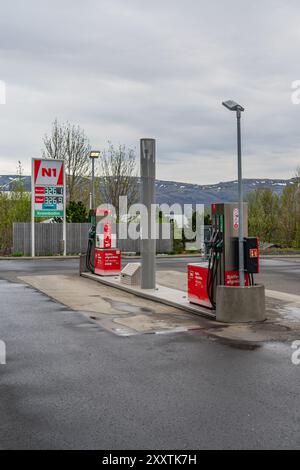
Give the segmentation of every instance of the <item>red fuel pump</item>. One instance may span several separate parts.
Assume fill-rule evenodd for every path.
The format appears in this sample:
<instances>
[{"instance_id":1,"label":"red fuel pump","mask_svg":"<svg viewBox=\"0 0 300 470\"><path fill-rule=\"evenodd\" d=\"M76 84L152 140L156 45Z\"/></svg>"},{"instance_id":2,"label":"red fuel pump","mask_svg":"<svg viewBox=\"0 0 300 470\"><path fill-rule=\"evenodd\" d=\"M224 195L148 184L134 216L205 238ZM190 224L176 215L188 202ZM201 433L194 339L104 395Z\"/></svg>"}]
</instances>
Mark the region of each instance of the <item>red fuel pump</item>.
<instances>
[{"instance_id":1,"label":"red fuel pump","mask_svg":"<svg viewBox=\"0 0 300 470\"><path fill-rule=\"evenodd\" d=\"M96 241L95 254L94 273L103 276L116 275L120 274L121 268L121 253L116 246L116 225L113 220L112 213L109 209L96 209Z\"/></svg>"},{"instance_id":2,"label":"red fuel pump","mask_svg":"<svg viewBox=\"0 0 300 470\"><path fill-rule=\"evenodd\" d=\"M98 275L104 276L117 275L121 273L121 251L117 247L116 223L113 220L112 212L108 209L101 209L96 210L92 215L92 227L90 231L89 242L89 246L87 256L87 266L89 270Z\"/></svg>"},{"instance_id":3,"label":"red fuel pump","mask_svg":"<svg viewBox=\"0 0 300 470\"><path fill-rule=\"evenodd\" d=\"M212 230L210 239L208 243L208 261L203 263L191 264L188 265L188 295L189 301L212 309L216 308L216 291L218 285L235 286L239 286L238 257L238 245L239 215L238 204L231 203L227 204L212 204ZM248 208L246 203L244 206L244 234L245 286L254 285L253 273L259 273L259 242L258 238L248 238Z\"/></svg>"}]
</instances>

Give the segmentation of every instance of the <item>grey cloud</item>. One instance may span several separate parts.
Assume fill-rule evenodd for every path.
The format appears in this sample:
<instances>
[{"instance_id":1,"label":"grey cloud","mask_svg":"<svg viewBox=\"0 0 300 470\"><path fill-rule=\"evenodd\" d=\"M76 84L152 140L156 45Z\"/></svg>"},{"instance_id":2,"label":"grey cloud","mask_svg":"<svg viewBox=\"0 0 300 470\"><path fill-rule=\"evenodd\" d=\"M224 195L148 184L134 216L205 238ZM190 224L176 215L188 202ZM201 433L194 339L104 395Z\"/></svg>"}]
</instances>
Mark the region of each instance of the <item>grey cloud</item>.
<instances>
[{"instance_id":1,"label":"grey cloud","mask_svg":"<svg viewBox=\"0 0 300 470\"><path fill-rule=\"evenodd\" d=\"M143 0L33 1L16 0L2 6L0 22L0 79L7 81L7 105L0 105L1 144L0 149L0 173L14 172L18 158L22 160L25 171L30 172L29 158L40 155L43 134L50 131L54 117L80 124L85 130L93 145L102 147L109 140L138 147L138 138L149 135L158 138L158 177L162 178L203 183L235 178L235 118L220 106L223 99L233 98L247 106L243 120L243 135L246 177L290 177L298 161L300 141L299 122L300 106L292 106L290 98L292 80L300 79L297 61L300 38L298 30L300 7L296 1L271 0L247 2L231 0L224 1L168 0L147 2Z\"/></svg>"}]
</instances>

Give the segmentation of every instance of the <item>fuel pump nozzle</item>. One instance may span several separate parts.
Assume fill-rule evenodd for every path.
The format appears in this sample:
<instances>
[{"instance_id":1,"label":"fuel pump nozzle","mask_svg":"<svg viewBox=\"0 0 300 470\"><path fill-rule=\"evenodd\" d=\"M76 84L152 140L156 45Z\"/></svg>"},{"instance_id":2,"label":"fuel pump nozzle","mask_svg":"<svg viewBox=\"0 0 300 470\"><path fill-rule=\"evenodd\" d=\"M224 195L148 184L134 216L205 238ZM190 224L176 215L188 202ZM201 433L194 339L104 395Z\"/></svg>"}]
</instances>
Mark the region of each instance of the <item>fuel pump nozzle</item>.
<instances>
[{"instance_id":1,"label":"fuel pump nozzle","mask_svg":"<svg viewBox=\"0 0 300 470\"><path fill-rule=\"evenodd\" d=\"M207 280L207 293L212 306L215 310L216 305L215 298L215 294L216 286L218 282L218 274L220 265L221 255L223 251L223 245L224 245L222 232L219 226L213 230L211 239L208 245L210 249L209 254L209 260Z\"/></svg>"}]
</instances>

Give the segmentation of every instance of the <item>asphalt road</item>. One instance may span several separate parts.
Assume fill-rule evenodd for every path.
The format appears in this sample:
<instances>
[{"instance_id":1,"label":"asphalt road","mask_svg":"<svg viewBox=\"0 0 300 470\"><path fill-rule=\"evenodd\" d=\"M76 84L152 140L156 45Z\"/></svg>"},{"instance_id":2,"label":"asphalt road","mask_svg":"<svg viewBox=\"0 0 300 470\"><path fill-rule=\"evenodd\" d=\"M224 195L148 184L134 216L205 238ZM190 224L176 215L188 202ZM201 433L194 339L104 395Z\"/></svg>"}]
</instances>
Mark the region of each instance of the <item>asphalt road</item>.
<instances>
[{"instance_id":1,"label":"asphalt road","mask_svg":"<svg viewBox=\"0 0 300 470\"><path fill-rule=\"evenodd\" d=\"M277 290L293 294L300 295L300 258L275 258L265 258L261 259L261 274L255 276L255 281L265 285L267 289ZM35 273L45 273L49 274L58 272L61 274L78 272L78 259L47 259L25 260L17 259L15 260L0 260L0 279L17 280L17 276ZM174 270L184 272L187 270L187 263L192 262L200 262L201 258L166 257L168 258L157 258L157 269L168 270ZM123 260L123 265L131 260Z\"/></svg>"},{"instance_id":2,"label":"asphalt road","mask_svg":"<svg viewBox=\"0 0 300 470\"><path fill-rule=\"evenodd\" d=\"M0 365L0 448L5 449L120 449L265 448L300 448L299 376L300 366L291 365L291 345L272 345L253 350L237 349L203 337L199 332L162 335L139 335L131 337L118 337L102 329L77 312L69 310L28 286L3 280L0 283L0 339L7 343L7 365Z\"/></svg>"},{"instance_id":3,"label":"asphalt road","mask_svg":"<svg viewBox=\"0 0 300 470\"><path fill-rule=\"evenodd\" d=\"M255 275L255 280L257 283L261 283L265 285L267 289L275 290L289 293L297 295L300 295L300 258L290 258L292 257L282 258L271 257L269 258L262 258L260 263L261 271L260 275ZM158 269L173 270L184 272L186 272L186 266L188 262L201 262L200 258L194 258L190 260L186 258L158 258L157 264Z\"/></svg>"}]
</instances>

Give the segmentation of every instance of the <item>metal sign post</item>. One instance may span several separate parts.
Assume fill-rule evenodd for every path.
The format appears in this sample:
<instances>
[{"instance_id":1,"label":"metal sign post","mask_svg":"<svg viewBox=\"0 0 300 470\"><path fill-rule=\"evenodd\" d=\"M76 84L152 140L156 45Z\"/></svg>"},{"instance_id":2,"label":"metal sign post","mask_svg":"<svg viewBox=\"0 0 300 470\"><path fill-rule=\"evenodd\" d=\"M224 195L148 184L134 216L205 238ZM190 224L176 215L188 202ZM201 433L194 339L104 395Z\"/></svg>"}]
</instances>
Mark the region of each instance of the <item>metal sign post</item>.
<instances>
[{"instance_id":1,"label":"metal sign post","mask_svg":"<svg viewBox=\"0 0 300 470\"><path fill-rule=\"evenodd\" d=\"M67 254L67 248L66 243L67 245L67 241L66 228L67 230L66 221L66 201L67 197L66 192L66 175L65 166L63 163L63 185L64 197L63 199L64 203L64 207L63 226L63 240L64 248L63 255L66 256Z\"/></svg>"},{"instance_id":2,"label":"metal sign post","mask_svg":"<svg viewBox=\"0 0 300 470\"><path fill-rule=\"evenodd\" d=\"M64 247L63 252L66 256L66 178L64 161L53 159L34 159L32 161L31 191L31 248L32 257L35 257L35 218L44 218L59 217L63 219L63 241Z\"/></svg>"},{"instance_id":3,"label":"metal sign post","mask_svg":"<svg viewBox=\"0 0 300 470\"><path fill-rule=\"evenodd\" d=\"M32 163L31 182L31 253L32 257L35 257L35 206L34 202L35 198L34 185L34 159L32 159Z\"/></svg>"}]
</instances>

